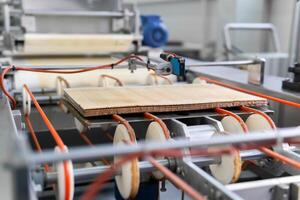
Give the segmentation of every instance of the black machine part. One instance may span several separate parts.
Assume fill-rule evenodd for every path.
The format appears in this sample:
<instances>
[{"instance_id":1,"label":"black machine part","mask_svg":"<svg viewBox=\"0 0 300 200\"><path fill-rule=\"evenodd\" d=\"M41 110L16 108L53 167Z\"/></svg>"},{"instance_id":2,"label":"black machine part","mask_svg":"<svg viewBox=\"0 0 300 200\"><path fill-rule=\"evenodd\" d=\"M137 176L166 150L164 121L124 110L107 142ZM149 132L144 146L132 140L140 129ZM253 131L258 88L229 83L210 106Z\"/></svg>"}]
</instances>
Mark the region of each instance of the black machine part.
<instances>
[{"instance_id":1,"label":"black machine part","mask_svg":"<svg viewBox=\"0 0 300 200\"><path fill-rule=\"evenodd\" d=\"M293 79L288 79L283 81L282 88L285 89L296 91L300 92L300 63L296 63L294 67L289 67L288 72L293 73L294 75Z\"/></svg>"}]
</instances>

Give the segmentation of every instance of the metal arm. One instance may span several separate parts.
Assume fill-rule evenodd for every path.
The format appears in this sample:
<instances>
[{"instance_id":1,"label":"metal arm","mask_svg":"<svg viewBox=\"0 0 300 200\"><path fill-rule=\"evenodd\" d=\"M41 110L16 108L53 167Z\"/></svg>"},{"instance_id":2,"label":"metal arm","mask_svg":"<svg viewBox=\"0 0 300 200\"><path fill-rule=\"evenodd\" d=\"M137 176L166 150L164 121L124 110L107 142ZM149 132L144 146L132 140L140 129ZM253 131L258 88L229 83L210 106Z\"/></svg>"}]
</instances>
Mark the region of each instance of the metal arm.
<instances>
[{"instance_id":1,"label":"metal arm","mask_svg":"<svg viewBox=\"0 0 300 200\"><path fill-rule=\"evenodd\" d=\"M276 52L280 52L281 50L279 39L276 29L274 25L269 23L230 23L225 25L224 30L225 45L227 50L230 51L232 50L232 43L230 35L230 30L269 30L272 34L274 42L275 50Z\"/></svg>"}]
</instances>

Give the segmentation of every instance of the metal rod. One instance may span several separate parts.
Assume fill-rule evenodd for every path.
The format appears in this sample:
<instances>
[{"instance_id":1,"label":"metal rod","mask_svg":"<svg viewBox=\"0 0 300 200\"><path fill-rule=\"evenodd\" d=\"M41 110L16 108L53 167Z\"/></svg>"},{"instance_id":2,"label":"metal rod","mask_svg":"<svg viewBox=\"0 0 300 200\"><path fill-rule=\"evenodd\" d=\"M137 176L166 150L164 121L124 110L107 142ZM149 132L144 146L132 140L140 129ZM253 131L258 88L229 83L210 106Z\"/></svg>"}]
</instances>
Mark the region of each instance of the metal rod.
<instances>
[{"instance_id":1,"label":"metal rod","mask_svg":"<svg viewBox=\"0 0 300 200\"><path fill-rule=\"evenodd\" d=\"M74 170L74 177L76 182L88 182L94 180L96 176L97 176L105 171L111 167L108 165L104 165L102 166L92 167L77 169ZM156 169L147 161L140 161L139 164L139 169L141 173L154 171ZM57 178L58 176L57 172L48 172L50 173L46 173L45 180L46 178L45 184L50 185L57 182ZM157 160L157 161L164 166L169 168L169 161L166 159ZM121 173L120 171L115 174L116 175L120 175Z\"/></svg>"},{"instance_id":2,"label":"metal rod","mask_svg":"<svg viewBox=\"0 0 300 200\"><path fill-rule=\"evenodd\" d=\"M4 23L4 29L6 33L9 33L10 31L10 15L9 6L10 5L6 4L4 5L3 6Z\"/></svg>"},{"instance_id":3,"label":"metal rod","mask_svg":"<svg viewBox=\"0 0 300 200\"><path fill-rule=\"evenodd\" d=\"M60 96L56 95L45 95L41 96L36 96L36 100L40 103L51 102L56 102L60 100L61 98ZM16 99L17 102L21 102L22 101L22 97L20 96L17 98Z\"/></svg>"},{"instance_id":4,"label":"metal rod","mask_svg":"<svg viewBox=\"0 0 300 200\"><path fill-rule=\"evenodd\" d=\"M55 162L64 160L83 161L87 161L93 159L97 160L102 157L106 157L118 155L124 155L142 152L146 154L155 151L161 151L171 149L176 149L191 148L195 147L204 149L213 146L231 145L235 147L243 148L247 144L255 144L259 145L272 144L286 142L292 139L296 139L300 137L300 128L289 128L287 129L279 129L275 131L261 132L249 134L238 134L226 136L221 136L208 139L194 140L192 141L188 139L181 139L164 142L141 142L137 144L129 145L119 145L118 147L111 145L98 145L91 147L78 147L71 149L68 154L62 154L51 151L45 151L42 153L32 153L24 152L25 156L25 161L11 158L11 164L16 166L21 165L26 165L26 163L39 164Z\"/></svg>"},{"instance_id":5,"label":"metal rod","mask_svg":"<svg viewBox=\"0 0 300 200\"><path fill-rule=\"evenodd\" d=\"M238 61L228 61L212 62L201 62L193 64L186 65L186 67L204 66L206 67L207 66L230 66L243 65L258 64L258 60L242 60Z\"/></svg>"},{"instance_id":6,"label":"metal rod","mask_svg":"<svg viewBox=\"0 0 300 200\"><path fill-rule=\"evenodd\" d=\"M184 179L194 188L198 191L207 196L207 199L213 199L242 200L239 196L232 192L226 189L224 185L211 176L206 172L202 169L197 166L192 162L189 160L183 160L182 165L183 170L185 174Z\"/></svg>"},{"instance_id":7,"label":"metal rod","mask_svg":"<svg viewBox=\"0 0 300 200\"><path fill-rule=\"evenodd\" d=\"M104 166L91 167L83 168L74 170L74 174L75 182L87 182L92 181L95 177L96 176L102 173L110 167L109 165L102 165ZM193 163L200 167L207 166L211 164L219 164L221 161L220 157L193 157L192 160ZM266 157L263 153L257 150L246 150L248 151L243 151L240 153L242 160L254 160ZM147 161L140 161L139 164L139 169L141 173L150 172L152 172L156 169ZM50 173L45 173L45 181L46 185L50 185L57 182L57 172L48 172ZM170 168L174 168L174 166L170 166L170 163L168 159L161 159L156 161L160 162L159 163L166 167ZM117 171L115 175L119 175L121 173Z\"/></svg>"},{"instance_id":8,"label":"metal rod","mask_svg":"<svg viewBox=\"0 0 300 200\"><path fill-rule=\"evenodd\" d=\"M35 94L40 94L51 93L55 93L56 91L56 89L50 88L43 88L41 89L37 88L35 89L31 89L31 91ZM16 90L12 90L11 92L15 95L17 95L22 94L22 90L20 89Z\"/></svg>"},{"instance_id":9,"label":"metal rod","mask_svg":"<svg viewBox=\"0 0 300 200\"><path fill-rule=\"evenodd\" d=\"M121 12L113 11L115 12L109 11L70 11L64 10L66 11L47 10L26 10L25 13L26 15L30 15L49 16L72 16L91 17L119 17L130 16L134 16L134 13L130 12L126 13L125 12Z\"/></svg>"}]
</instances>

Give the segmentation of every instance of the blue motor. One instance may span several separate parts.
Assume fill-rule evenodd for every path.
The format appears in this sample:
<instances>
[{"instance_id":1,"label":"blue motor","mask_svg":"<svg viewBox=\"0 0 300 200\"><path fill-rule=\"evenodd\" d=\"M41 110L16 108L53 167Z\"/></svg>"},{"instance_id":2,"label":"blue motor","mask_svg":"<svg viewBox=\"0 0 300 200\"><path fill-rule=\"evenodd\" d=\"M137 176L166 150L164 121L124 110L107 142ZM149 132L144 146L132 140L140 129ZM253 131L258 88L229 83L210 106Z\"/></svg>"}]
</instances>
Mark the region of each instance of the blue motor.
<instances>
[{"instance_id":1,"label":"blue motor","mask_svg":"<svg viewBox=\"0 0 300 200\"><path fill-rule=\"evenodd\" d=\"M143 45L144 45L156 48L159 47L163 46L167 43L168 39L168 32L166 27L162 21L159 15L142 15L141 18L142 22L143 34Z\"/></svg>"}]
</instances>

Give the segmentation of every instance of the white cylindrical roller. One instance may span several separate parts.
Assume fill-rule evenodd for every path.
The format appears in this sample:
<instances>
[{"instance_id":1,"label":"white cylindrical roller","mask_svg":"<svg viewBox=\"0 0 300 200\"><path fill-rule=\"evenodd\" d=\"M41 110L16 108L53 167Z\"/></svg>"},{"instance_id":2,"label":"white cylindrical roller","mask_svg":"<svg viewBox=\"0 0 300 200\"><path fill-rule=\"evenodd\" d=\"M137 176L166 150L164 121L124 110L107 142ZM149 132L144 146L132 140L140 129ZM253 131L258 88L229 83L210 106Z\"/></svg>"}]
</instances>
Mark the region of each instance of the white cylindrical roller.
<instances>
[{"instance_id":1,"label":"white cylindrical roller","mask_svg":"<svg viewBox=\"0 0 300 200\"><path fill-rule=\"evenodd\" d=\"M221 164L209 165L212 175L221 182L221 183L226 184L232 183L237 181L240 175L241 171L242 163L241 158L239 152L235 153L237 154L231 155L222 155L221 158ZM228 133L234 134L239 133L243 133L243 129L241 125L238 121L238 120L231 116L225 116L221 121L223 127L225 132ZM222 133L217 133L220 134Z\"/></svg>"},{"instance_id":2,"label":"white cylindrical roller","mask_svg":"<svg viewBox=\"0 0 300 200\"><path fill-rule=\"evenodd\" d=\"M221 158L221 164L209 165L210 169L213 176L221 182L221 183L226 184L232 183L237 181L240 175L241 171L241 158L238 152L237 155L222 155Z\"/></svg>"},{"instance_id":3,"label":"white cylindrical roller","mask_svg":"<svg viewBox=\"0 0 300 200\"><path fill-rule=\"evenodd\" d=\"M161 77L157 75L153 74L149 74L146 79L146 84L149 85L168 85L172 84L172 80L168 78L168 76L164 78Z\"/></svg>"},{"instance_id":4,"label":"white cylindrical roller","mask_svg":"<svg viewBox=\"0 0 300 200\"><path fill-rule=\"evenodd\" d=\"M192 83L195 84L207 84L207 82L206 81L199 78L195 78Z\"/></svg>"},{"instance_id":5,"label":"white cylindrical roller","mask_svg":"<svg viewBox=\"0 0 300 200\"><path fill-rule=\"evenodd\" d=\"M249 116L246 121L246 124L249 130L249 132L259 132L268 131L272 130L272 128L270 124L267 120L266 118L261 115L257 114L253 114Z\"/></svg>"},{"instance_id":6,"label":"white cylindrical roller","mask_svg":"<svg viewBox=\"0 0 300 200\"><path fill-rule=\"evenodd\" d=\"M223 127L226 132L233 134L239 133L243 133L244 132L242 127L238 120L231 116L225 116L221 121Z\"/></svg>"},{"instance_id":7,"label":"white cylindrical roller","mask_svg":"<svg viewBox=\"0 0 300 200\"><path fill-rule=\"evenodd\" d=\"M60 55L71 54L75 55L82 54L105 54L107 55L116 52L128 52L132 47L132 43L134 40L133 34L72 34L46 33L48 34L40 33L26 33L24 36L24 44L23 53L26 55Z\"/></svg>"},{"instance_id":8,"label":"white cylindrical roller","mask_svg":"<svg viewBox=\"0 0 300 200\"><path fill-rule=\"evenodd\" d=\"M121 195L124 199L133 198L135 197L137 193L139 188L140 178L140 173L138 165L138 159L133 159L133 160L122 165L121 170L121 175L119 175L115 176L115 180L119 191ZM130 140L130 136L127 129L126 128L123 124L119 124L116 129L113 141L114 145L122 145L126 144L126 140L128 142L133 142ZM118 162L121 158L117 156L115 157L114 158L114 163Z\"/></svg>"},{"instance_id":9,"label":"white cylindrical roller","mask_svg":"<svg viewBox=\"0 0 300 200\"><path fill-rule=\"evenodd\" d=\"M100 76L99 79L98 86L101 87L112 87L119 86L118 82L116 80L110 79L106 77L102 76Z\"/></svg>"},{"instance_id":10,"label":"white cylindrical roller","mask_svg":"<svg viewBox=\"0 0 300 200\"><path fill-rule=\"evenodd\" d=\"M158 122L151 122L149 126L148 127L145 138L148 141L158 141L163 142L169 139L166 137L162 128ZM159 180L164 178L164 175L159 171L155 171L152 173L155 178ZM157 159L163 159L163 157L157 157Z\"/></svg>"},{"instance_id":11,"label":"white cylindrical roller","mask_svg":"<svg viewBox=\"0 0 300 200\"><path fill-rule=\"evenodd\" d=\"M69 159L68 161L56 163L56 167L58 175L58 185L57 183L58 191L58 199L61 200L65 200L67 196L69 197L68 200L72 200L74 195L74 184L75 186L74 179L74 174L73 165L71 161ZM66 145L63 151L58 147L55 147L55 152L60 153L67 153L68 151ZM66 194L66 178L69 178L69 194ZM68 164L67 165L68 176L66 176L65 172L64 163Z\"/></svg>"},{"instance_id":12,"label":"white cylindrical roller","mask_svg":"<svg viewBox=\"0 0 300 200\"><path fill-rule=\"evenodd\" d=\"M262 115L258 114L253 114L249 116L246 121L246 124L248 128L250 133L253 132L267 132L273 130L273 128L269 121ZM273 146L273 149L276 151L281 149L282 148L281 145L278 145L283 141L278 142L278 144L277 146ZM284 144L287 145L289 144ZM274 125L274 122L273 123Z\"/></svg>"},{"instance_id":13,"label":"white cylindrical roller","mask_svg":"<svg viewBox=\"0 0 300 200\"><path fill-rule=\"evenodd\" d=\"M30 96L24 87L23 86L22 93L22 97L23 111L25 115L29 115L31 111L31 98Z\"/></svg>"}]
</instances>

